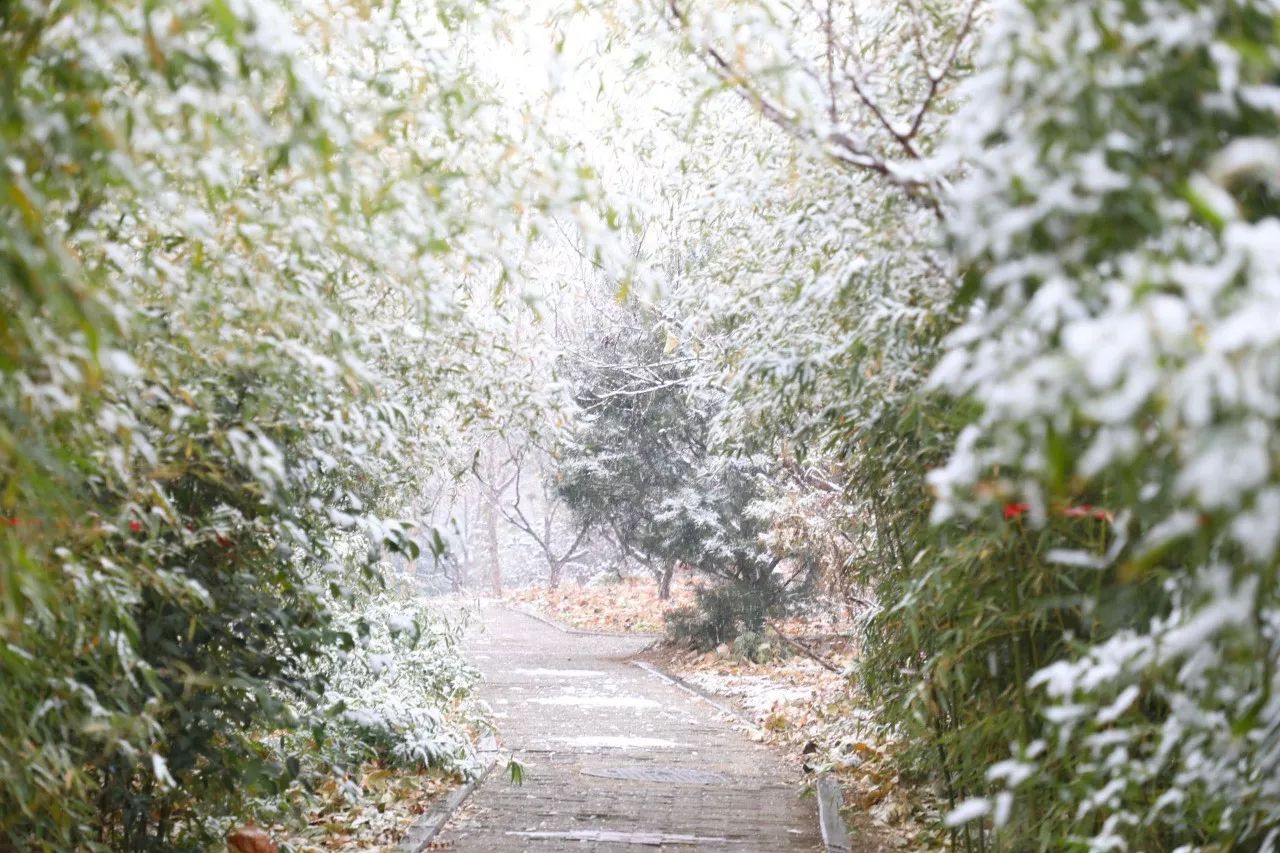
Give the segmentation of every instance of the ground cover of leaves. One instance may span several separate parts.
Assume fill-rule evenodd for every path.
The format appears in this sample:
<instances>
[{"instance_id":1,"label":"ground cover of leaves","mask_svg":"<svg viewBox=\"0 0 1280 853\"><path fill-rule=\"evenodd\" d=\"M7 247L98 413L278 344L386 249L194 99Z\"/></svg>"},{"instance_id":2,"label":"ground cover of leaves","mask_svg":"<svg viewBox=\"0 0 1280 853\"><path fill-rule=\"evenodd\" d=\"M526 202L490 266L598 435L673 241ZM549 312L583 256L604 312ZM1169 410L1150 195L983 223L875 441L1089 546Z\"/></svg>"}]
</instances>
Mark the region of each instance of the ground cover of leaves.
<instances>
[{"instance_id":1,"label":"ground cover of leaves","mask_svg":"<svg viewBox=\"0 0 1280 853\"><path fill-rule=\"evenodd\" d=\"M538 587L510 590L506 596L508 601L570 627L583 630L625 633L663 633L665 610L692 604L696 581L686 576L679 576L673 580L670 598L665 601L660 599L656 582L648 578L626 577L608 582L587 585L565 584L554 590Z\"/></svg>"},{"instance_id":2,"label":"ground cover of leaves","mask_svg":"<svg viewBox=\"0 0 1280 853\"><path fill-rule=\"evenodd\" d=\"M310 796L299 793L294 803L296 810L293 819L262 828L263 833L280 846L260 849L312 853L347 851L393 850L414 823L436 801L462 782L457 776L433 770L409 770L382 767L370 762L348 780L327 779ZM258 847L246 846L243 853L257 853ZM231 849L240 852L233 842Z\"/></svg>"}]
</instances>

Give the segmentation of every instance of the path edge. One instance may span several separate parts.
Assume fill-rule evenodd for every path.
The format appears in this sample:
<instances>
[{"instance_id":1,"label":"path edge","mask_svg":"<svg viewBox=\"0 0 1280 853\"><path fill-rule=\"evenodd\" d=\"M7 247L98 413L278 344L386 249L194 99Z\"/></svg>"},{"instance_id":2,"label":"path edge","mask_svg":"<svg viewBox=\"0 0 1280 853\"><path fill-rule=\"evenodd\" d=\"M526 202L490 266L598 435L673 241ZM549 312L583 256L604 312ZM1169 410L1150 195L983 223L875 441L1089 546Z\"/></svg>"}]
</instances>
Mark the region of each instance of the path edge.
<instances>
[{"instance_id":1,"label":"path edge","mask_svg":"<svg viewBox=\"0 0 1280 853\"><path fill-rule=\"evenodd\" d=\"M839 782L830 774L820 774L817 780L816 789L820 830L826 853L850 853L850 840L848 831L840 811L843 801L843 794Z\"/></svg>"},{"instance_id":2,"label":"path edge","mask_svg":"<svg viewBox=\"0 0 1280 853\"><path fill-rule=\"evenodd\" d=\"M404 837L394 848L397 853L422 853L440 832L451 817L466 800L485 780L496 766L500 752L493 737L489 736L481 741L479 752L482 764L481 769L475 777L456 788L446 797L437 801L411 825Z\"/></svg>"},{"instance_id":3,"label":"path edge","mask_svg":"<svg viewBox=\"0 0 1280 853\"><path fill-rule=\"evenodd\" d=\"M574 628L563 624L545 615L532 610L517 606L505 600L498 599L498 603L509 611L532 618L565 634L583 636L597 636L623 638L632 638L655 641L659 640L665 635L657 633L641 632L595 631Z\"/></svg>"},{"instance_id":4,"label":"path edge","mask_svg":"<svg viewBox=\"0 0 1280 853\"><path fill-rule=\"evenodd\" d=\"M820 774L815 783L819 828L826 853L850 853L850 837L840 811L843 801L843 794L838 781L830 774ZM754 730L761 728L756 723L733 707L726 705L720 698L676 675L646 661L632 660L633 665L665 681L728 714Z\"/></svg>"},{"instance_id":5,"label":"path edge","mask_svg":"<svg viewBox=\"0 0 1280 853\"><path fill-rule=\"evenodd\" d=\"M760 726L744 714L721 701L721 698L689 682L685 679L667 671L647 661L632 660L631 664L658 678L665 681L711 705L720 711L733 717L753 730L759 730Z\"/></svg>"}]
</instances>

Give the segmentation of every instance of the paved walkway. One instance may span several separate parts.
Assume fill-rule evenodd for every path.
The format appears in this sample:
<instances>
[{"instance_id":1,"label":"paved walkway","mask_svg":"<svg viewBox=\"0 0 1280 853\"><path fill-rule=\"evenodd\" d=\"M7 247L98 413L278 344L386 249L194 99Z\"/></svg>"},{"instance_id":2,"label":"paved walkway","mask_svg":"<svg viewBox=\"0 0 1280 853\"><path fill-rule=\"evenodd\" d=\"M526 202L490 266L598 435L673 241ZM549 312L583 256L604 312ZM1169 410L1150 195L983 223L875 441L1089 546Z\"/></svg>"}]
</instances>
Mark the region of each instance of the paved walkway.
<instances>
[{"instance_id":1,"label":"paved walkway","mask_svg":"<svg viewBox=\"0 0 1280 853\"><path fill-rule=\"evenodd\" d=\"M639 638L568 635L532 618L487 604L483 610L485 626L468 640L469 655L487 678L481 694L496 710L500 741L526 768L523 786L513 785L499 766L438 837L441 848L478 853L517 851L599 851L690 850L770 852L821 850L814 798L801 798L802 782L772 751L747 739L709 705L623 660L646 644Z\"/></svg>"}]
</instances>

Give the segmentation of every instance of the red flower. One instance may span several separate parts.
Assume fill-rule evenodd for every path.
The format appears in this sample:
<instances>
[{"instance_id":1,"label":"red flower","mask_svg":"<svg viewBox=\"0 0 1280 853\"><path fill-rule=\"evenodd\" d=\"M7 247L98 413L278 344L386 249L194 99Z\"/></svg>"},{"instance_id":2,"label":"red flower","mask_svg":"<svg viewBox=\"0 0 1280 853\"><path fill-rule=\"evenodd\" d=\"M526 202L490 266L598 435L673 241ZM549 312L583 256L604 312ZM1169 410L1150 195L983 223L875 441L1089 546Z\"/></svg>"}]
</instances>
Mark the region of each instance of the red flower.
<instances>
[{"instance_id":1,"label":"red flower","mask_svg":"<svg viewBox=\"0 0 1280 853\"><path fill-rule=\"evenodd\" d=\"M131 532L137 533L141 532L143 528L142 523L137 520L133 520L129 522L129 528Z\"/></svg>"},{"instance_id":2,"label":"red flower","mask_svg":"<svg viewBox=\"0 0 1280 853\"><path fill-rule=\"evenodd\" d=\"M1029 511L1030 507L1028 503L1006 503L1003 508L1003 518L1006 520L1017 518Z\"/></svg>"}]
</instances>

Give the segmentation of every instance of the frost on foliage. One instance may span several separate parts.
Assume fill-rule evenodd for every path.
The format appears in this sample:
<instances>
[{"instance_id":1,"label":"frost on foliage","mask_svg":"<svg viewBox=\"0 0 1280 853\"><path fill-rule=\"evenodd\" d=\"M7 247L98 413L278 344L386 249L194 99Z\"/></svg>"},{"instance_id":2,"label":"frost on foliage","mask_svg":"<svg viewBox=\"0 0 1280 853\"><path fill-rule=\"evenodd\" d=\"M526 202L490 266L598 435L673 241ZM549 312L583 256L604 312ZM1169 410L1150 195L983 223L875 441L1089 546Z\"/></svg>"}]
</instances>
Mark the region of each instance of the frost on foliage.
<instances>
[{"instance_id":1,"label":"frost on foliage","mask_svg":"<svg viewBox=\"0 0 1280 853\"><path fill-rule=\"evenodd\" d=\"M462 660L456 647L462 623L427 611L410 591L394 589L365 601L339 626L359 638L357 649L336 660L328 673L330 684L317 711L332 714L355 732L355 741L377 755L405 767L437 767L470 775L479 768L466 726L477 720L479 713L470 696L479 674Z\"/></svg>"},{"instance_id":2,"label":"frost on foliage","mask_svg":"<svg viewBox=\"0 0 1280 853\"><path fill-rule=\"evenodd\" d=\"M551 215L586 218L596 190L565 153L500 104L475 73L474 37L500 28L503 4L183 1L141 5L96 0L72 4L10 3L1 15L0 65L10 89L0 107L0 248L5 322L0 325L0 467L6 474L1 585L19 598L0 618L0 638L31 656L22 671L6 672L4 691L20 710L51 698L40 720L0 731L0 763L17 768L36 742L49 762L0 785L0 804L12 815L55 806L35 817L73 835L100 817L94 787L105 777L122 793L156 777L144 756L160 754L177 784L172 797L215 795L194 771L208 755L176 757L184 742L166 731L195 703L209 701L207 749L236 753L233 770L258 760L244 733L249 723L276 728L271 701L243 708L244 695L304 691L332 618L387 548L408 547L404 512L461 420L482 417L501 381L475 366L488 344L467 322L466 301L519 278L526 246ZM431 698L390 711L363 705L364 723L392 732L405 760L439 761L458 752L457 733L430 716ZM418 677L388 648L369 658L360 672L383 681ZM221 674L199 690L158 688L156 678L189 671L195 662ZM219 639L251 623L258 643L225 643L253 664L228 676ZM158 609L182 627L138 623ZM138 815L163 815L169 808L152 801ZM51 844L71 850L79 840L67 834ZM430 643L446 667L453 656Z\"/></svg>"},{"instance_id":3,"label":"frost on foliage","mask_svg":"<svg viewBox=\"0 0 1280 853\"><path fill-rule=\"evenodd\" d=\"M939 330L948 323L951 275L939 245L938 220L927 189L945 181L946 172L931 156L939 131L952 108L955 64L969 54L974 4L872 3L786 4L765 0L728 5L668 3L667 18L706 67L695 80L717 96L701 104L691 128L675 128L680 167L652 175L639 194L661 193L663 215L652 218L670 237L651 262L662 265L674 336L704 349L700 360L723 371L703 381L729 387L736 399L717 420L716 438L737 443L761 434L813 434L833 424L864 424L922 383Z\"/></svg>"},{"instance_id":4,"label":"frost on foliage","mask_svg":"<svg viewBox=\"0 0 1280 853\"><path fill-rule=\"evenodd\" d=\"M956 155L969 162L969 174L954 190L951 233L970 272L971 312L932 377L936 387L976 399L982 412L933 481L939 496L937 518L976 516L984 503L1042 489L1063 500L1091 488L1130 511L1137 545L1111 556L1131 572L1166 570L1170 611L1085 650L1079 660L1057 663L1034 678L1059 701L1059 750L1092 750L1074 786L1079 824L1096 850L1123 844L1135 826L1165 822L1175 834L1202 826L1214 837L1262 840L1261 829L1280 820L1280 793L1274 780L1277 707L1276 570L1280 536L1273 514L1280 476L1280 224L1275 166L1279 9L1272 3L1006 3L998 4L953 134Z\"/></svg>"}]
</instances>

